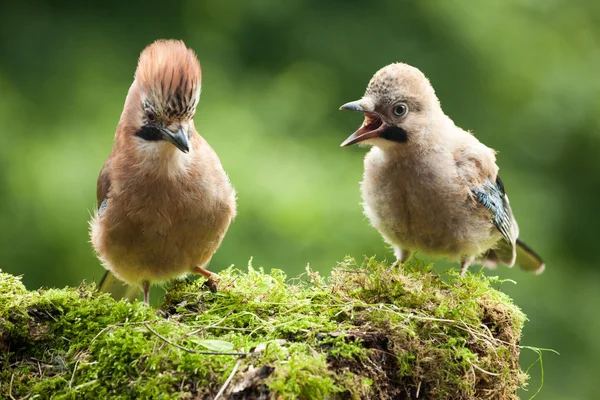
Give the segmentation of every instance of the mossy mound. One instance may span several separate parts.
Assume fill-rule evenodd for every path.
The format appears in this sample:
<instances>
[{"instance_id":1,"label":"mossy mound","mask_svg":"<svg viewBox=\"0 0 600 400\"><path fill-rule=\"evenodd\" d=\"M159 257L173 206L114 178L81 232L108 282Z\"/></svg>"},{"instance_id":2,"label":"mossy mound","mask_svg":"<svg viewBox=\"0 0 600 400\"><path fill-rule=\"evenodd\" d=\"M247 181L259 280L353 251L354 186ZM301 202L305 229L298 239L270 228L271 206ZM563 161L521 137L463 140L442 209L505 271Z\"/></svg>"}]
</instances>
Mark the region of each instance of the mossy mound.
<instances>
[{"instance_id":1,"label":"mossy mound","mask_svg":"<svg viewBox=\"0 0 600 400\"><path fill-rule=\"evenodd\" d=\"M97 294L92 284L74 288L27 291L16 277L0 272L0 398L166 398L214 398L220 390L224 399L348 399L517 399L517 389L524 386L527 375L518 367L519 341L525 316L506 295L491 287L499 281L477 274L459 278L455 272L435 275L429 267L414 262L396 269L369 259L361 268L348 260L335 269L327 281L310 271L290 284L278 269L268 274L250 267L246 273L232 268L221 273L220 291L214 294L204 288L201 280L181 282L172 285L159 311L139 303L117 302L105 294ZM232 354L210 354L224 351Z\"/></svg>"}]
</instances>

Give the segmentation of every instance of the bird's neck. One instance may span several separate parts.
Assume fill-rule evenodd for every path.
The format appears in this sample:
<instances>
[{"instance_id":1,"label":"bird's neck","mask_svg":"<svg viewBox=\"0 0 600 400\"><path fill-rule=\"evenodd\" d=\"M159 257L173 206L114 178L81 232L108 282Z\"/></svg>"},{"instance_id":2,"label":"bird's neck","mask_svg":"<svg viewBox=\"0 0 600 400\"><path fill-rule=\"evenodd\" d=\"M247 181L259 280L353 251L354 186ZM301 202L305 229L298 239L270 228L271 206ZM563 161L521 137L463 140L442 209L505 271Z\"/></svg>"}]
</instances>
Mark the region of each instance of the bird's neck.
<instances>
[{"instance_id":1,"label":"bird's neck","mask_svg":"<svg viewBox=\"0 0 600 400\"><path fill-rule=\"evenodd\" d=\"M135 138L134 146L136 157L136 165L141 172L154 174L159 177L174 178L187 174L189 172L189 168L194 152L192 143L190 143L191 147L189 153L184 153L171 144L166 142L154 142L144 141L143 139Z\"/></svg>"}]
</instances>

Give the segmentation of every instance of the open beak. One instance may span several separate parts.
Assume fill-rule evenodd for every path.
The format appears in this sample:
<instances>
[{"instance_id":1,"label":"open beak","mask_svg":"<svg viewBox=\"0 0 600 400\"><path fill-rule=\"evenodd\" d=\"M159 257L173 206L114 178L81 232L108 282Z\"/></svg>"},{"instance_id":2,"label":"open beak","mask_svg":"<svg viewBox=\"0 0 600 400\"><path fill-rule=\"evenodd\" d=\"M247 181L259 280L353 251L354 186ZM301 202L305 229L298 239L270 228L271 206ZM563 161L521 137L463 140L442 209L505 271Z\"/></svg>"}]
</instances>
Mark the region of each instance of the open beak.
<instances>
[{"instance_id":1,"label":"open beak","mask_svg":"<svg viewBox=\"0 0 600 400\"><path fill-rule=\"evenodd\" d=\"M339 108L342 110L347 110L361 112L365 113L365 119L362 126L345 140L340 146L343 147L351 145L370 139L378 137L382 133L386 126L382 119L374 110L372 103L364 98L363 99L345 104Z\"/></svg>"},{"instance_id":2,"label":"open beak","mask_svg":"<svg viewBox=\"0 0 600 400\"><path fill-rule=\"evenodd\" d=\"M173 132L166 128L160 129L163 134L164 138L175 146L180 150L185 153L189 153L189 142L188 137L183 127L179 127L178 132Z\"/></svg>"}]
</instances>

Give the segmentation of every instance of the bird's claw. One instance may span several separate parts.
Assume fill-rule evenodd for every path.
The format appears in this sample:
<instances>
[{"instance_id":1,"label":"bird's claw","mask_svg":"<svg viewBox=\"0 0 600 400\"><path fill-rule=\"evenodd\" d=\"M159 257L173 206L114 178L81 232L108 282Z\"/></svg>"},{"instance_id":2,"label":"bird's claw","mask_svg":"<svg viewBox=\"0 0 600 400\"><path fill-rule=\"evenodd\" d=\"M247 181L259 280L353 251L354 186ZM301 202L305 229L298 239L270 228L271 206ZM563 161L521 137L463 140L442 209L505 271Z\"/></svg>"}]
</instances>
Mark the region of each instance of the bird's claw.
<instances>
[{"instance_id":1,"label":"bird's claw","mask_svg":"<svg viewBox=\"0 0 600 400\"><path fill-rule=\"evenodd\" d=\"M219 283L218 279L212 276L210 277L208 277L204 284L212 293L214 293L218 292L218 283Z\"/></svg>"}]
</instances>

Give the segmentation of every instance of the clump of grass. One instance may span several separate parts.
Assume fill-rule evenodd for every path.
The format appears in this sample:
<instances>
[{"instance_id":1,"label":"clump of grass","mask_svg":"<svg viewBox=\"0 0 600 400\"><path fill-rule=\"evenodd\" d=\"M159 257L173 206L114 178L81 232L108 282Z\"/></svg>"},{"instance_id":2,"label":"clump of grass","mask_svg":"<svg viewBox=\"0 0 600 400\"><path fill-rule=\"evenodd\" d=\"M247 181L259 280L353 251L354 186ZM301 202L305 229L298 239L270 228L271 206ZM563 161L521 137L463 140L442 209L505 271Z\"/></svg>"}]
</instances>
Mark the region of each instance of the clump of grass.
<instances>
[{"instance_id":1,"label":"clump of grass","mask_svg":"<svg viewBox=\"0 0 600 400\"><path fill-rule=\"evenodd\" d=\"M170 287L161 308L156 310L137 302L114 301L109 295L96 293L94 285L28 292L16 277L0 273L0 398L58 398L213 398L218 394L227 399L273 398L328 399L345 398L517 399L517 389L524 387L527 376L518 366L519 342L525 316L506 295L492 287L501 282L476 273L461 278L454 272L435 275L430 267L414 261L396 269L371 259L359 267L350 258L339 265L327 280L310 271L290 284L282 271L274 270L268 274L249 265L247 272L231 268L220 273L220 291L214 294L204 288L202 280L177 282Z\"/></svg>"}]
</instances>

